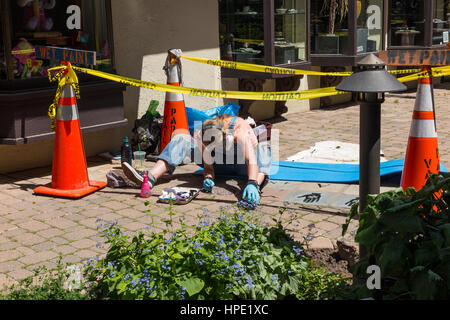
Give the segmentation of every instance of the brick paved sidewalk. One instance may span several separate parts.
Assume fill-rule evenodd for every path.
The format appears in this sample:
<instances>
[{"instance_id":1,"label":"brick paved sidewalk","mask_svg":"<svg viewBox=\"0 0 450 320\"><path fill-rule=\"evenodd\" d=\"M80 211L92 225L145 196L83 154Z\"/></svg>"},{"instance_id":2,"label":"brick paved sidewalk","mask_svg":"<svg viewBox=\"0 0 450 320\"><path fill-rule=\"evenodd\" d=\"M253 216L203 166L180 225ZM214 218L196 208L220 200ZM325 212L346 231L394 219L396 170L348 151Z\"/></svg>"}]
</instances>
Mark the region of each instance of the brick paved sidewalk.
<instances>
[{"instance_id":1,"label":"brick paved sidewalk","mask_svg":"<svg viewBox=\"0 0 450 320\"><path fill-rule=\"evenodd\" d=\"M83 263L87 258L104 254L106 249L95 247L101 239L97 234L97 218L112 221L116 220L130 233L143 229L153 221L147 212L149 208L159 222L167 217L167 205L155 204L161 189L173 186L201 186L201 177L190 175L197 168L194 164L179 167L173 177L163 177L153 191L150 207L144 206L144 200L138 197L139 190L106 188L79 200L60 199L33 195L32 190L37 186L51 182L51 167L0 175L0 287L31 275L34 268L44 265L50 268L55 267L59 252L66 263ZM258 211L252 214L260 214L263 222L273 223L273 218L279 218L279 208L287 208L281 217L284 224L297 240L303 241L304 237L311 236L313 246L329 246L340 237L342 224L345 220L347 209L322 207L295 203L284 203L283 199L295 190L317 191L339 195L358 195L358 185L273 181L266 188ZM299 152L309 148L317 142L329 140L353 143L359 143L359 105L350 105L310 111L286 116L275 123L274 128L280 130L280 160ZM416 92L411 92L388 95L382 109L382 120L381 147L387 159L404 158ZM186 219L187 224L195 225L204 207L212 211L219 211L221 206L234 204L239 198L243 181L218 179L214 194L201 194L196 200L185 206L175 207ZM435 100L441 162L450 167L450 117L447 112L450 95L450 82L435 86ZM89 174L91 180L105 180L105 174L112 169L116 169L120 166L95 157L88 160ZM352 222L345 240L352 241L358 225L357 220ZM383 187L382 192L390 188ZM147 161L146 166L153 165Z\"/></svg>"}]
</instances>

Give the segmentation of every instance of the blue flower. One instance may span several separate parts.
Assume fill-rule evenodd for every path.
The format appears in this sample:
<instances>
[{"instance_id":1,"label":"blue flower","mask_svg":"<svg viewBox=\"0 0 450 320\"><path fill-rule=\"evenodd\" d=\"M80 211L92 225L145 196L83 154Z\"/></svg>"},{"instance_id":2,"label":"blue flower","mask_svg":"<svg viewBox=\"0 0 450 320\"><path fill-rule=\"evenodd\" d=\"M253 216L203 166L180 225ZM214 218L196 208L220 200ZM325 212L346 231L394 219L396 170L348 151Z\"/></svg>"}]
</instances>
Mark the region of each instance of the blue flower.
<instances>
[{"instance_id":1,"label":"blue flower","mask_svg":"<svg viewBox=\"0 0 450 320\"><path fill-rule=\"evenodd\" d=\"M253 283L251 278L248 276L247 277L246 281L247 283L247 284L250 288L253 287Z\"/></svg>"},{"instance_id":2,"label":"blue flower","mask_svg":"<svg viewBox=\"0 0 450 320\"><path fill-rule=\"evenodd\" d=\"M301 252L303 252L303 249L295 247L294 245L293 248L292 248L294 252L298 255L301 255Z\"/></svg>"}]
</instances>

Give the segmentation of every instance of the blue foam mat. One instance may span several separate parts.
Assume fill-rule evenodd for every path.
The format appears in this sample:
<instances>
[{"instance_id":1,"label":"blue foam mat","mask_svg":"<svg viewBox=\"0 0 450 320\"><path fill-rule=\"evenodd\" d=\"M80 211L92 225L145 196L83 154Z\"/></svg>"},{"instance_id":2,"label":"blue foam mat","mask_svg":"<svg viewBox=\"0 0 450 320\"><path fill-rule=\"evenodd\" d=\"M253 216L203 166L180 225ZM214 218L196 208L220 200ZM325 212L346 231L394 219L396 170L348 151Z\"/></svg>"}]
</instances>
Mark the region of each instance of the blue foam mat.
<instances>
[{"instance_id":1,"label":"blue foam mat","mask_svg":"<svg viewBox=\"0 0 450 320\"><path fill-rule=\"evenodd\" d=\"M270 178L271 180L290 181L318 182L327 183L350 183L359 182L359 164L335 164L313 163L282 161L272 163ZM380 163L380 177L385 177L402 173L404 163L404 159L398 159ZM441 172L448 172L447 168L441 163ZM199 169L194 174L203 174L203 169ZM241 178L244 176L233 176L227 175L228 177L235 178ZM222 176L224 175L218 174L216 176Z\"/></svg>"}]
</instances>

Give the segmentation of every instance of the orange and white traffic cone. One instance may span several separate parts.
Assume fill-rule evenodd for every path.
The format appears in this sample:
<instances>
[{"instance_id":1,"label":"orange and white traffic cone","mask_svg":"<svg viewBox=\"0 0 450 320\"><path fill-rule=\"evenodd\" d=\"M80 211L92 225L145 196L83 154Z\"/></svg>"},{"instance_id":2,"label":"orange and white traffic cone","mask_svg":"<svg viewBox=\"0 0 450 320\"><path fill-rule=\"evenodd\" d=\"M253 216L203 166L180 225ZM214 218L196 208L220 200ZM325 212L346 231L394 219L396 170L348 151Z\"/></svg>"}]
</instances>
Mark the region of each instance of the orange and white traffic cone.
<instances>
[{"instance_id":1,"label":"orange and white traffic cone","mask_svg":"<svg viewBox=\"0 0 450 320\"><path fill-rule=\"evenodd\" d=\"M180 93L166 92L161 138L160 149L159 148L160 154L170 141L173 135L180 134L189 134L188 124L183 94ZM181 62L180 60L181 56L181 50L177 49L171 49L169 51L165 66L164 67L167 77L167 84L177 86L182 85Z\"/></svg>"},{"instance_id":2,"label":"orange and white traffic cone","mask_svg":"<svg viewBox=\"0 0 450 320\"><path fill-rule=\"evenodd\" d=\"M431 75L427 77L419 80L417 93L407 148L404 166L401 179L401 186L405 192L408 187L413 187L419 191L425 184L431 173L439 173L440 167L437 132L435 118L433 90L433 85ZM426 71L431 72L431 67L423 66L422 71Z\"/></svg>"},{"instance_id":3,"label":"orange and white traffic cone","mask_svg":"<svg viewBox=\"0 0 450 320\"><path fill-rule=\"evenodd\" d=\"M84 148L80 126L78 111L74 89L71 84L67 84L63 87L56 115L56 122L55 141L53 159L52 178L52 182L50 186L41 186L34 189L34 193L43 195L56 196L70 198L79 198L96 191L106 186L106 182L92 181L88 180L88 174Z\"/></svg>"}]
</instances>

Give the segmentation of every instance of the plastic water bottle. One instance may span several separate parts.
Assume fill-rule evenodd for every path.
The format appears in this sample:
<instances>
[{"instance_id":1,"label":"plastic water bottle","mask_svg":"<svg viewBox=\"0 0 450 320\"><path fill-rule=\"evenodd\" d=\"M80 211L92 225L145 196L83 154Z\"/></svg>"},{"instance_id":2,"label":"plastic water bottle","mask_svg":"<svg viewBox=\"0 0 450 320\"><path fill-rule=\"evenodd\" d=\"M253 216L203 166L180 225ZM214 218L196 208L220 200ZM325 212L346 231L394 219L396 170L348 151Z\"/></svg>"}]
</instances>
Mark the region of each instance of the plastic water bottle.
<instances>
[{"instance_id":1,"label":"plastic water bottle","mask_svg":"<svg viewBox=\"0 0 450 320\"><path fill-rule=\"evenodd\" d=\"M123 143L121 147L121 163L126 162L130 164L131 167L132 165L132 150L128 137L126 137L123 139Z\"/></svg>"}]
</instances>

